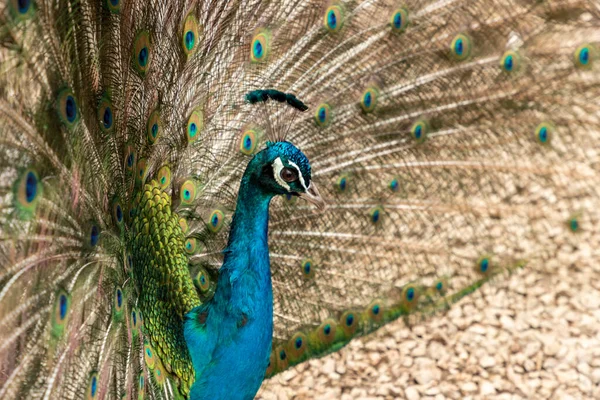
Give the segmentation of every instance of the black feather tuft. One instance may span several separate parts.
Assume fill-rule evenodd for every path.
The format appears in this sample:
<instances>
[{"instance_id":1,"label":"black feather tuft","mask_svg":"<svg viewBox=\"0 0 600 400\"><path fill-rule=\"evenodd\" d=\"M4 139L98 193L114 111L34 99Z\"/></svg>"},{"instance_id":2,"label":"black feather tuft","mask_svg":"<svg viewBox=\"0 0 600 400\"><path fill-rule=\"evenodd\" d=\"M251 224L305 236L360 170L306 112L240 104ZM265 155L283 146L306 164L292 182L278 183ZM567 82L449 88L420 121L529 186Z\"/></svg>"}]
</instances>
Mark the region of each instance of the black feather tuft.
<instances>
[{"instance_id":1,"label":"black feather tuft","mask_svg":"<svg viewBox=\"0 0 600 400\"><path fill-rule=\"evenodd\" d=\"M245 96L246 102L251 104L255 104L261 102L265 102L270 99L282 103L286 102L291 106L303 112L309 108L293 94L286 93L273 89L259 90L261 89L249 92Z\"/></svg>"}]
</instances>

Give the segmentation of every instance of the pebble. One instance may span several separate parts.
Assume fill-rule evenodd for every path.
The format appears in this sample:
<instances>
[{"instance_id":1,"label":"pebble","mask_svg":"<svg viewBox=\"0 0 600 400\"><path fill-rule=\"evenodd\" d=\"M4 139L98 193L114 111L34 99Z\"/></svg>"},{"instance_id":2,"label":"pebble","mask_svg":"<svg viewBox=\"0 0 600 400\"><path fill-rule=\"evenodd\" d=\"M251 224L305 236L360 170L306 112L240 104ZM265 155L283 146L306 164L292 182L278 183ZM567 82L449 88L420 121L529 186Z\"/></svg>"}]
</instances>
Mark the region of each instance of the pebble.
<instances>
[{"instance_id":1,"label":"pebble","mask_svg":"<svg viewBox=\"0 0 600 400\"><path fill-rule=\"evenodd\" d=\"M480 384L480 395L483 396L490 396L496 394L496 389L494 385L490 382L485 381Z\"/></svg>"},{"instance_id":2,"label":"pebble","mask_svg":"<svg viewBox=\"0 0 600 400\"><path fill-rule=\"evenodd\" d=\"M597 368L593 370L591 375L593 383L597 385L600 384L600 368Z\"/></svg>"},{"instance_id":3,"label":"pebble","mask_svg":"<svg viewBox=\"0 0 600 400\"><path fill-rule=\"evenodd\" d=\"M419 400L420 398L420 394L418 390L413 386L406 388L404 393L407 400Z\"/></svg>"},{"instance_id":4,"label":"pebble","mask_svg":"<svg viewBox=\"0 0 600 400\"><path fill-rule=\"evenodd\" d=\"M481 367L486 368L490 368L494 366L495 366L496 362L494 357L490 356L486 356L482 358L481 358L479 363Z\"/></svg>"},{"instance_id":5,"label":"pebble","mask_svg":"<svg viewBox=\"0 0 600 400\"><path fill-rule=\"evenodd\" d=\"M415 365L415 369L412 374L414 378L417 383L422 385L426 385L433 381L438 381L442 378L442 373L440 369L436 367L433 363L429 364L425 365ZM431 361L430 359L426 361Z\"/></svg>"},{"instance_id":6,"label":"pebble","mask_svg":"<svg viewBox=\"0 0 600 400\"><path fill-rule=\"evenodd\" d=\"M466 394L472 393L477 391L478 390L478 386L474 383L469 381L470 382L466 382L461 385L460 386L461 391Z\"/></svg>"},{"instance_id":7,"label":"pebble","mask_svg":"<svg viewBox=\"0 0 600 400\"><path fill-rule=\"evenodd\" d=\"M334 360L330 358L323 364L322 369L321 369L323 373L328 374L334 373L336 364Z\"/></svg>"}]
</instances>

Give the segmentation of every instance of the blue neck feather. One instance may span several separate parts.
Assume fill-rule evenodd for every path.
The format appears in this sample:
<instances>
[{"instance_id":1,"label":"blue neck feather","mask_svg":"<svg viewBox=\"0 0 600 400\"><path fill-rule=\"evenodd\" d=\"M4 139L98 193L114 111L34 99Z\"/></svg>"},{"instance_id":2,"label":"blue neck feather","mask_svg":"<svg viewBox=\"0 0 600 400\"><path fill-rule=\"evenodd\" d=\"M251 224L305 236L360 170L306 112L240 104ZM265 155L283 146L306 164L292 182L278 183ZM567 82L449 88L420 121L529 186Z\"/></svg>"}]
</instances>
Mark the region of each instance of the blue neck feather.
<instances>
[{"instance_id":1,"label":"blue neck feather","mask_svg":"<svg viewBox=\"0 0 600 400\"><path fill-rule=\"evenodd\" d=\"M253 398L263 380L271 348L273 325L273 299L268 244L268 234L269 204L274 194L265 192L256 180L260 173L261 157L255 157L248 167L242 180L223 265L220 269L216 292L211 301L193 310L188 314L185 326L185 337L197 377L190 395L192 400L214 399L218 398L245 399ZM236 394L231 393L231 386L235 382Z\"/></svg>"},{"instance_id":2,"label":"blue neck feather","mask_svg":"<svg viewBox=\"0 0 600 400\"><path fill-rule=\"evenodd\" d=\"M271 281L268 245L268 233L269 205L272 195L263 193L257 186L252 184L248 176L244 176L241 183L235 212L232 223L227 247L225 251L224 263L220 271L217 289L231 285L241 277L248 274L254 275L258 282L270 285Z\"/></svg>"}]
</instances>

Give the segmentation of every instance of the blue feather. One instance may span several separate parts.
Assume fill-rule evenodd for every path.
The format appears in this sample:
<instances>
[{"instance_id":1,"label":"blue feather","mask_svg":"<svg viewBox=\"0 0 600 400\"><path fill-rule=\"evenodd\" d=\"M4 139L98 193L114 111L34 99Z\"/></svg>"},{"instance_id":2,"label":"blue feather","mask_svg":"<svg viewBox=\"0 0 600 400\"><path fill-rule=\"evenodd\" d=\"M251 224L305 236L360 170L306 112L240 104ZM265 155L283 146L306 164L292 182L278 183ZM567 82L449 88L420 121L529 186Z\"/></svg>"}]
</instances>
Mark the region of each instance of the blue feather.
<instances>
[{"instance_id":1,"label":"blue feather","mask_svg":"<svg viewBox=\"0 0 600 400\"><path fill-rule=\"evenodd\" d=\"M228 398L233 399L244 399L253 398L263 380L269 361L273 329L273 297L267 236L268 232L269 205L276 192L267 189L260 183L264 176L263 166L268 166L278 157L284 160L292 159L299 165L306 177L310 178L310 165L302 153L289 143L279 142L269 147L257 154L249 164L242 178L229 238L214 297L210 302L197 307L187 314L184 326L184 334L197 378L191 389L191 399L196 400ZM236 382L236 392L232 394L230 382Z\"/></svg>"}]
</instances>

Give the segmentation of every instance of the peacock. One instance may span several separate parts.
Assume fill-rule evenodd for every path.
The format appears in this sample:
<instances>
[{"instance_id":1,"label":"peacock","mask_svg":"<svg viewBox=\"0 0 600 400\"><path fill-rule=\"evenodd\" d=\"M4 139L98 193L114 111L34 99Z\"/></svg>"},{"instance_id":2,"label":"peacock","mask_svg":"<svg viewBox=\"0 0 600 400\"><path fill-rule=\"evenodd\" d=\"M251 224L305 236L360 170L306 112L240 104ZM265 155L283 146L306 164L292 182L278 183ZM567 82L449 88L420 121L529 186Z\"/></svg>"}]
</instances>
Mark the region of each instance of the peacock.
<instances>
[{"instance_id":1,"label":"peacock","mask_svg":"<svg viewBox=\"0 0 600 400\"><path fill-rule=\"evenodd\" d=\"M600 6L596 0L224 0L5 0L0 8L0 399L252 399L264 379L310 359L337 351L351 341L399 318L411 323L434 317L485 284L524 268L542 268L565 252L562 242L577 247L600 222Z\"/></svg>"}]
</instances>

